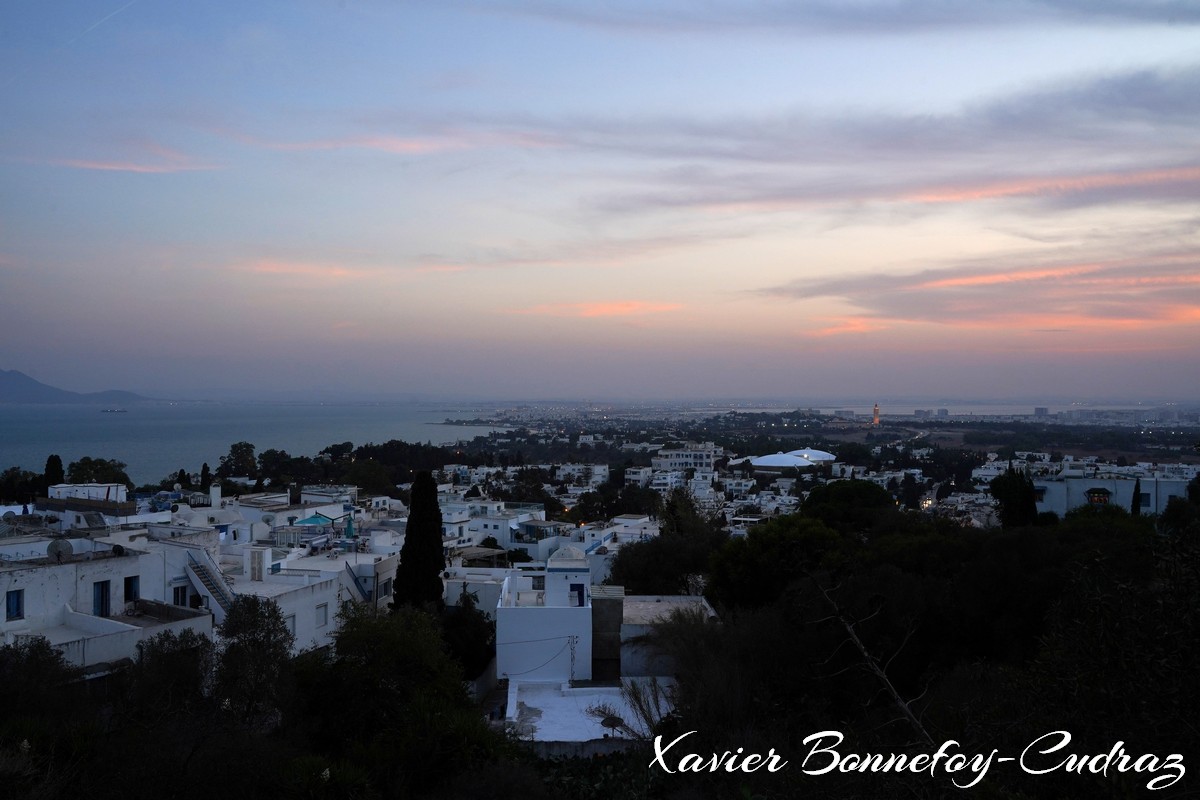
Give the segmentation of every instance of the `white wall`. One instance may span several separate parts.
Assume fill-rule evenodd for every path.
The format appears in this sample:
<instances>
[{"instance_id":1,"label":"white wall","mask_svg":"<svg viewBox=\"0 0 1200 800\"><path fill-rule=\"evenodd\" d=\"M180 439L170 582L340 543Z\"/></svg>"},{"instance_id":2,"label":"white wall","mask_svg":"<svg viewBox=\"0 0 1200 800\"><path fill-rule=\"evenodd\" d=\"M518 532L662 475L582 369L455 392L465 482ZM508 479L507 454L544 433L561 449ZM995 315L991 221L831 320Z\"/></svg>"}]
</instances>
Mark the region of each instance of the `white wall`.
<instances>
[{"instance_id":1,"label":"white wall","mask_svg":"<svg viewBox=\"0 0 1200 800\"><path fill-rule=\"evenodd\" d=\"M292 590L268 597L278 605L285 619L293 618L295 638L294 653L308 649L331 645L336 627L336 615L340 607L339 598L339 580L331 577L308 585L297 586ZM325 605L325 616L323 624L318 615L318 607ZM274 576L270 582L275 583L282 576Z\"/></svg>"},{"instance_id":2,"label":"white wall","mask_svg":"<svg viewBox=\"0 0 1200 800\"><path fill-rule=\"evenodd\" d=\"M530 680L587 680L591 678L591 608L515 607L500 606L497 610L497 674L499 678ZM572 650L570 637L574 637L574 664L572 670Z\"/></svg>"}]
</instances>

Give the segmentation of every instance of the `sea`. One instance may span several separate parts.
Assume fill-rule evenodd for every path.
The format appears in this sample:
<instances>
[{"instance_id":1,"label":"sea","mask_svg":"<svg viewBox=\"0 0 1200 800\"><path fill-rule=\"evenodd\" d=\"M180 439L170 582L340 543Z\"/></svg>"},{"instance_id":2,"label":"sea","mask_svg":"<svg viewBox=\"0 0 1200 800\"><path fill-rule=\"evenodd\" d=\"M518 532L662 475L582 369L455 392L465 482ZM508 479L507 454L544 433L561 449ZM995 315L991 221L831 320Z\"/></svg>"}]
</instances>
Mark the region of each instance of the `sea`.
<instances>
[{"instance_id":1,"label":"sea","mask_svg":"<svg viewBox=\"0 0 1200 800\"><path fill-rule=\"evenodd\" d=\"M489 418L491 411L434 403L180 403L138 403L117 411L106 411L94 405L0 405L0 471L13 466L41 473L50 454L59 454L65 466L85 456L121 461L134 485L156 483L181 469L193 474L206 462L214 469L233 443L244 441L254 444L257 454L268 449L283 450L294 456L314 456L330 445L348 441L356 445L385 442L393 439L441 445L490 434L497 427L444 424L446 420L475 420Z\"/></svg>"},{"instance_id":2,"label":"sea","mask_svg":"<svg viewBox=\"0 0 1200 800\"><path fill-rule=\"evenodd\" d=\"M445 425L445 420L485 420L492 416L500 405L444 402L162 402L135 403L120 411L107 411L95 405L0 405L0 471L13 466L41 473L50 454L59 454L65 466L85 456L122 461L134 485L157 483L182 469L195 474L205 462L214 469L233 443L247 441L259 451L278 448L294 456L314 456L330 445L348 441L355 445L398 440L446 445L503 429L496 425ZM669 417L705 417L730 411L780 413L811 407L807 402L789 406L766 403L700 403L673 406ZM945 403L952 416L1032 415L1033 404ZM824 401L818 406L825 414L835 409L868 416L873 405L852 401L839 405ZM880 404L883 414L912 414L914 408L934 408L938 405L894 401ZM1047 404L1051 413L1078 408L1081 404ZM667 413L662 408L645 412L649 418ZM1134 408L1114 403L1101 408Z\"/></svg>"}]
</instances>

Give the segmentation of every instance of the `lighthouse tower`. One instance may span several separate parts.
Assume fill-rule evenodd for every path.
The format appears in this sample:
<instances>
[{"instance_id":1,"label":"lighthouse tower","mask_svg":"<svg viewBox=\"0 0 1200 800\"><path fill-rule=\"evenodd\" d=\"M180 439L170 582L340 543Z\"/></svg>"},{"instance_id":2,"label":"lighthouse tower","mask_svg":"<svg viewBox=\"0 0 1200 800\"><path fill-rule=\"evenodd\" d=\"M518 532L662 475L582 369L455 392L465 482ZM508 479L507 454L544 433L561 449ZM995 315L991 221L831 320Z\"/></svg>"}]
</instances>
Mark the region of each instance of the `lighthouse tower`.
<instances>
[{"instance_id":1,"label":"lighthouse tower","mask_svg":"<svg viewBox=\"0 0 1200 800\"><path fill-rule=\"evenodd\" d=\"M880 411L878 403L875 402L873 412L873 426L879 426L880 422Z\"/></svg>"}]
</instances>

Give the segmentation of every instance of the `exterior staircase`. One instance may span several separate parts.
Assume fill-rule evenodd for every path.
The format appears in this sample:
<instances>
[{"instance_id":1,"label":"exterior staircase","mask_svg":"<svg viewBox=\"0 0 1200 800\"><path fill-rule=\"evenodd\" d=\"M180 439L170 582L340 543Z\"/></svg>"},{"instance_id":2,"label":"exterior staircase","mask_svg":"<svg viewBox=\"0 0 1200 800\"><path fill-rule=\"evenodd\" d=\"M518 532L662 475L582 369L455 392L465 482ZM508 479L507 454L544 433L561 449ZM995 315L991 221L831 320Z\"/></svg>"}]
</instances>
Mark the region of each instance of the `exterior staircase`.
<instances>
[{"instance_id":1,"label":"exterior staircase","mask_svg":"<svg viewBox=\"0 0 1200 800\"><path fill-rule=\"evenodd\" d=\"M209 598L209 606L214 616L214 622L219 625L223 623L226 615L233 603L234 594L227 583L229 579L218 572L214 573L214 568L188 553L188 574L195 589L201 594Z\"/></svg>"}]
</instances>

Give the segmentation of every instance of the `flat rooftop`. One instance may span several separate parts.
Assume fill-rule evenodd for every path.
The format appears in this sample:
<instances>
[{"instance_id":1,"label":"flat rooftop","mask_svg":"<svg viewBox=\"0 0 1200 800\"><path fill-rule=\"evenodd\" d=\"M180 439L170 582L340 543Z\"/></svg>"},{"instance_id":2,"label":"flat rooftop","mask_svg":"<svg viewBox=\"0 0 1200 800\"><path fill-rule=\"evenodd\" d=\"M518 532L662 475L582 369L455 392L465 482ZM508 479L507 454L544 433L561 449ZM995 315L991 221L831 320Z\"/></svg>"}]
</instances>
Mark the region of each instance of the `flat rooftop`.
<instances>
[{"instance_id":1,"label":"flat rooftop","mask_svg":"<svg viewBox=\"0 0 1200 800\"><path fill-rule=\"evenodd\" d=\"M651 624L663 619L675 610L693 608L701 611L707 616L716 616L712 608L702 596L673 595L659 596L637 596L625 595L622 624L641 625Z\"/></svg>"},{"instance_id":2,"label":"flat rooftop","mask_svg":"<svg viewBox=\"0 0 1200 800\"><path fill-rule=\"evenodd\" d=\"M562 683L535 683L512 681L509 687L507 714L509 721L515 723L520 736L547 742L583 742L608 737L630 738L602 725L601 721L605 715L594 710L602 706L610 709L635 731L645 728L624 697L620 685L575 687ZM658 684L667 689L673 681L659 678Z\"/></svg>"}]
</instances>

